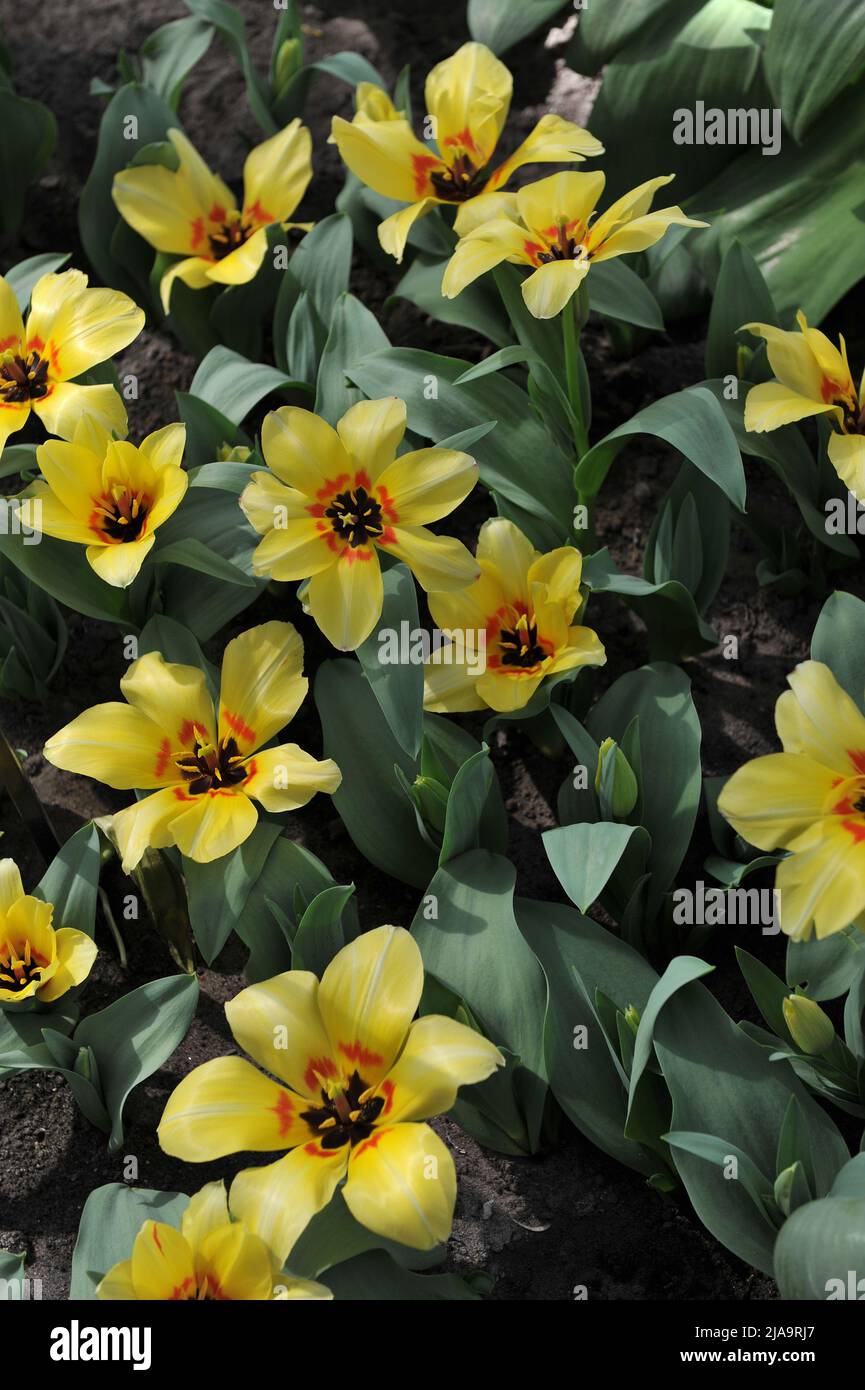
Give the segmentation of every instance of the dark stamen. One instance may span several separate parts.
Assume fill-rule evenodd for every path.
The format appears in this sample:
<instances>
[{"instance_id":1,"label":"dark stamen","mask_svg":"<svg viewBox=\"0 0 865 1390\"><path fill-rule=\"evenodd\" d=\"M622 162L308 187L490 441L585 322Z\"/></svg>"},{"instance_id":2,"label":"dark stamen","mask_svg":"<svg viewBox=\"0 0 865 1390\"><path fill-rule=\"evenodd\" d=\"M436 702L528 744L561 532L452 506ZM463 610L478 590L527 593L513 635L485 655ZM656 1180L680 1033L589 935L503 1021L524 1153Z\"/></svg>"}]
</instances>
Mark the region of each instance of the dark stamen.
<instances>
[{"instance_id":1,"label":"dark stamen","mask_svg":"<svg viewBox=\"0 0 865 1390\"><path fill-rule=\"evenodd\" d=\"M214 789L235 786L247 779L248 772L235 740L232 736L216 747L196 741L194 750L177 756L174 761L176 766L187 783L189 792L193 795L199 795Z\"/></svg>"},{"instance_id":2,"label":"dark stamen","mask_svg":"<svg viewBox=\"0 0 865 1390\"><path fill-rule=\"evenodd\" d=\"M517 666L522 668L533 666L544 660L547 654L537 641L537 626L532 623L523 628L518 628L510 630L502 629L500 633L500 644L503 650L501 659L503 665Z\"/></svg>"},{"instance_id":3,"label":"dark stamen","mask_svg":"<svg viewBox=\"0 0 865 1390\"><path fill-rule=\"evenodd\" d=\"M325 511L335 533L342 538L347 539L352 549L364 544L371 539L376 539L383 534L384 529L381 519L381 505L361 486L353 492L345 491L336 495L333 502Z\"/></svg>"},{"instance_id":4,"label":"dark stamen","mask_svg":"<svg viewBox=\"0 0 865 1390\"><path fill-rule=\"evenodd\" d=\"M345 1089L331 1098L324 1089L320 1090L322 1105L301 1113L301 1118L306 1121L321 1147L326 1150L337 1149L349 1143L353 1146L370 1135L385 1103L382 1096L372 1096L362 1103L360 1099L369 1088L367 1084L355 1070Z\"/></svg>"},{"instance_id":5,"label":"dark stamen","mask_svg":"<svg viewBox=\"0 0 865 1390\"><path fill-rule=\"evenodd\" d=\"M48 393L47 376L48 362L40 357L34 350L26 358L16 354L4 361L0 361L0 398L9 403L17 403L32 399L41 399Z\"/></svg>"}]
</instances>

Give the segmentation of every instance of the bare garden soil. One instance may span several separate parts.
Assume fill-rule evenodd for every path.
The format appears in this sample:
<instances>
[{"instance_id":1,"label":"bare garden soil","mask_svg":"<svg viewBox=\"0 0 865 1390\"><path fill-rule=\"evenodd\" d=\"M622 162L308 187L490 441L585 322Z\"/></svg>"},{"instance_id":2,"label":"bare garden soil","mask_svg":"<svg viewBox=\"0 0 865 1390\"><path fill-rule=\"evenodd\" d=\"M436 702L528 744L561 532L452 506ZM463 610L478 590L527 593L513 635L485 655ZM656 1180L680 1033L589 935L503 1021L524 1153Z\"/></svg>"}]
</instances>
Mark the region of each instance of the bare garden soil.
<instances>
[{"instance_id":1,"label":"bare garden soil","mask_svg":"<svg viewBox=\"0 0 865 1390\"><path fill-rule=\"evenodd\" d=\"M436 1125L454 1152L461 1184L448 1265L458 1272L487 1269L496 1299L568 1299L584 1284L591 1299L769 1299L775 1285L725 1252L689 1214L687 1204L663 1199L637 1176L609 1159L563 1121L558 1146L538 1158L512 1159L482 1149L452 1122ZM243 986L243 949L232 939L212 969L200 969L201 999L190 1033L166 1066L133 1093L127 1105L123 1153L110 1155L102 1135L82 1117L60 1077L38 1072L0 1082L0 1247L27 1251L30 1277L42 1278L44 1298L65 1298L80 1209L94 1186L123 1179L126 1156L137 1159L137 1186L188 1191L245 1165L240 1158L197 1170L166 1157L157 1146L155 1129L169 1092L192 1067L233 1047L221 1006ZM122 46L133 51L154 27L185 12L179 0L70 0L48 43L40 7L18 7L6 33L19 92L49 102L59 120L58 150L34 194L19 246L6 249L2 269L38 252L70 250L75 264L87 268L76 230L77 201L93 155L102 103L87 94L92 76L115 80L115 56ZM743 759L774 750L773 707L787 671L805 656L823 596L815 592L786 600L757 587L754 549L737 528L727 577L710 617L717 632L738 637L738 661L713 652L687 664L702 725L704 774L729 774ZM1 721L13 743L28 753L26 767L62 838L87 819L119 808L125 798L47 765L40 751L47 737L86 706L116 696L125 663L120 631L70 613L70 648L46 707L4 702ZM420 110L423 74L465 40L465 0L405 5L396 0L323 0L304 7L310 57L352 48L373 62L389 82L410 62ZM616 360L602 331L592 324L587 333L587 358L594 391L596 439L655 398L702 379L704 322L697 314L627 360ZM510 848L523 896L562 898L543 851L539 832L555 824L555 796L569 764L549 762L514 725L496 738L494 754L511 820ZM187 84L181 114L185 129L213 167L237 180L246 146L258 134L245 106L241 73L216 41ZM676 465L667 453L640 440L615 465L601 500L597 531L624 570L640 574L645 539ZM357 854L327 798L319 797L291 821L289 833L324 861L338 882L355 882L363 924L411 924L420 894L374 870ZM516 79L511 131L515 144L548 107L585 121L592 85L568 72L555 41L532 40L507 57ZM172 392L188 387L196 364L166 336L149 328L123 356L120 370L137 374L142 392L129 411L133 439L177 417ZM373 270L359 253L351 289L378 314L392 342L477 359L488 349L481 339L430 320L404 301L388 299L399 273ZM176 968L150 922L124 923L130 968L121 970L111 939L105 939L85 998L88 1012ZM331 114L351 115L351 93L345 85L324 77L314 86L305 118L313 131L315 176L302 211L312 219L329 213L343 178L335 148L326 144ZM709 983L734 1018L756 1017L732 954L738 938L781 971L782 944L721 927L703 954L718 967ZM608 649L608 664L598 675L598 689L648 658L644 629L616 599L600 597L592 602L592 620ZM305 638L308 675L330 653L294 598L264 596L234 625L236 631L276 615L293 620ZM16 857L28 886L37 881L44 867L4 803L1 852ZM254 55L266 63L275 17L269 0L236 0L246 17ZM751 464L748 481L766 507L795 525L794 509L774 481ZM864 349L860 304L847 300L834 315L857 361ZM693 883L711 846L703 813L680 881ZM309 698L292 734L305 748L321 748L317 715ZM466 511L468 542L490 507L481 492ZM862 574L853 570L843 585L863 594ZM117 903L125 889L118 874L107 885ZM224 636L207 649L218 660Z\"/></svg>"}]
</instances>

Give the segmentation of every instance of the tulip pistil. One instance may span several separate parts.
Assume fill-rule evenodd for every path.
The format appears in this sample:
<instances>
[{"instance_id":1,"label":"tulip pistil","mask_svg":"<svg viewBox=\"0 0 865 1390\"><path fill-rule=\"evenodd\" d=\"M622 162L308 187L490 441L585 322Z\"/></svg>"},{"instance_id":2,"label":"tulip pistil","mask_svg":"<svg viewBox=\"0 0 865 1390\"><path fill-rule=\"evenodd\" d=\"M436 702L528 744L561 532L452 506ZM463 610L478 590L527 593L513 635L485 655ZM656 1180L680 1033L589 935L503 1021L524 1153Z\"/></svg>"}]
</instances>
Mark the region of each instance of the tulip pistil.
<instances>
[{"instance_id":1,"label":"tulip pistil","mask_svg":"<svg viewBox=\"0 0 865 1390\"><path fill-rule=\"evenodd\" d=\"M0 398L7 403L18 403L33 399L40 399L47 395L49 388L47 380L48 364L35 350L24 356L14 352L9 352L0 357Z\"/></svg>"},{"instance_id":2,"label":"tulip pistil","mask_svg":"<svg viewBox=\"0 0 865 1390\"><path fill-rule=\"evenodd\" d=\"M47 962L32 949L29 940L25 941L23 948L17 948L8 940L0 944L0 987L11 990L24 990L35 981L39 981Z\"/></svg>"},{"instance_id":3,"label":"tulip pistil","mask_svg":"<svg viewBox=\"0 0 865 1390\"><path fill-rule=\"evenodd\" d=\"M336 495L332 503L325 511L325 516L330 520L334 533L349 542L350 547L354 549L383 535L382 510L378 501L371 497L363 486L358 486L354 492L347 490Z\"/></svg>"},{"instance_id":4,"label":"tulip pistil","mask_svg":"<svg viewBox=\"0 0 865 1390\"><path fill-rule=\"evenodd\" d=\"M349 1143L353 1146L370 1135L385 1104L384 1098L373 1091L355 1070L345 1087L329 1086L320 1090L322 1105L303 1112L301 1116L307 1123L323 1150L337 1149Z\"/></svg>"},{"instance_id":5,"label":"tulip pistil","mask_svg":"<svg viewBox=\"0 0 865 1390\"><path fill-rule=\"evenodd\" d=\"M233 787L247 779L248 771L244 763L244 755L239 753L235 739L231 737L217 745L196 740L194 750L177 755L174 763L188 785L187 790L193 795L199 795L210 791Z\"/></svg>"}]
</instances>

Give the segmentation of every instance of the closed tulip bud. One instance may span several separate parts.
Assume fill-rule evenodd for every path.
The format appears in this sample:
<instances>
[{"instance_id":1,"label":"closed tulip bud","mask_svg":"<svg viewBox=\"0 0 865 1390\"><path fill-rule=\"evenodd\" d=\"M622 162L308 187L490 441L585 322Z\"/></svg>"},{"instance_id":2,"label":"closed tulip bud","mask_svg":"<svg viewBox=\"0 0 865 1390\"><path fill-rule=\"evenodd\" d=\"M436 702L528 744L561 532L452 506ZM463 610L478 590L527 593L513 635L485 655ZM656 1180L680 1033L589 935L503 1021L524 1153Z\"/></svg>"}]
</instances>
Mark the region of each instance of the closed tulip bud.
<instances>
[{"instance_id":1,"label":"closed tulip bud","mask_svg":"<svg viewBox=\"0 0 865 1390\"><path fill-rule=\"evenodd\" d=\"M448 791L438 780L420 774L412 785L411 791L412 799L426 826L435 836L440 836L444 829L448 797Z\"/></svg>"},{"instance_id":2,"label":"closed tulip bud","mask_svg":"<svg viewBox=\"0 0 865 1390\"><path fill-rule=\"evenodd\" d=\"M640 1022L640 1012L634 1005L629 1004L624 1012L624 1019L631 1031L636 1035Z\"/></svg>"},{"instance_id":3,"label":"closed tulip bud","mask_svg":"<svg viewBox=\"0 0 865 1390\"><path fill-rule=\"evenodd\" d=\"M783 1001L783 1015L789 1031L795 1043L801 1051L810 1056L826 1055L835 1041L835 1030L831 1021L827 1015L816 1002L802 995L791 995Z\"/></svg>"},{"instance_id":4,"label":"closed tulip bud","mask_svg":"<svg viewBox=\"0 0 865 1390\"><path fill-rule=\"evenodd\" d=\"M292 79L301 68L303 61L302 45L300 40L296 38L285 39L280 47L276 59L274 71L274 93L276 97L281 96Z\"/></svg>"},{"instance_id":5,"label":"closed tulip bud","mask_svg":"<svg viewBox=\"0 0 865 1390\"><path fill-rule=\"evenodd\" d=\"M623 818L630 814L636 804L639 790L635 775L624 753L613 738L606 738L600 748L595 784L595 789L600 799L602 812L606 817Z\"/></svg>"}]
</instances>

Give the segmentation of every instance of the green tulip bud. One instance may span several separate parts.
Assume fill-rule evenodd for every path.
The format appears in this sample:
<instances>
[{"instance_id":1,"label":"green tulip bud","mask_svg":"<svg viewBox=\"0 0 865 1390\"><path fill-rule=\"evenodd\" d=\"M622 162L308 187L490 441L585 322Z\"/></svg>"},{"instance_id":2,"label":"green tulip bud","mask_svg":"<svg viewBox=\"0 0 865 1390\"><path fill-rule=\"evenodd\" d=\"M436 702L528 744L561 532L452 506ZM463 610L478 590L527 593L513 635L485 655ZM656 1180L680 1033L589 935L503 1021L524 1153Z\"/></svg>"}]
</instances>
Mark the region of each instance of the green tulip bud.
<instances>
[{"instance_id":1,"label":"green tulip bud","mask_svg":"<svg viewBox=\"0 0 865 1390\"><path fill-rule=\"evenodd\" d=\"M801 1051L810 1056L821 1056L829 1052L835 1041L835 1029L828 1016L816 1002L803 995L793 994L784 999L782 1007L785 1021L792 1038Z\"/></svg>"},{"instance_id":2,"label":"green tulip bud","mask_svg":"<svg viewBox=\"0 0 865 1390\"><path fill-rule=\"evenodd\" d=\"M435 779L429 776L419 775L411 786L412 799L427 829L439 836L444 829L448 795L448 789Z\"/></svg>"},{"instance_id":3,"label":"green tulip bud","mask_svg":"<svg viewBox=\"0 0 865 1390\"><path fill-rule=\"evenodd\" d=\"M301 68L303 61L302 42L296 38L289 38L284 41L278 51L274 68L274 78L273 82L274 92L277 97L281 96L291 80Z\"/></svg>"},{"instance_id":4,"label":"green tulip bud","mask_svg":"<svg viewBox=\"0 0 865 1390\"><path fill-rule=\"evenodd\" d=\"M624 753L613 738L606 738L600 746L595 788L600 800L602 812L605 817L617 819L627 817L636 806L639 790L636 777Z\"/></svg>"}]
</instances>

